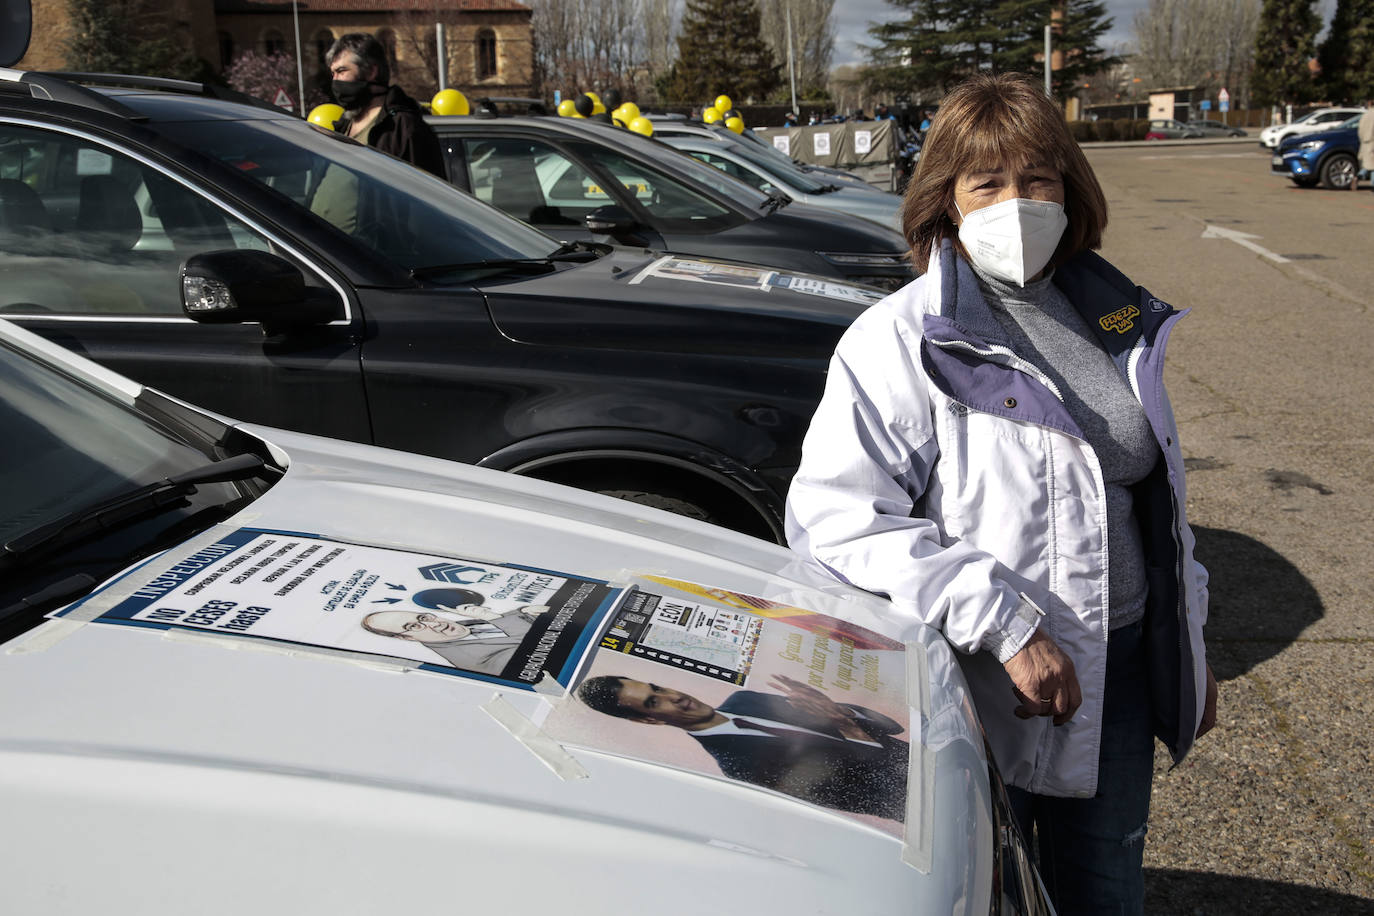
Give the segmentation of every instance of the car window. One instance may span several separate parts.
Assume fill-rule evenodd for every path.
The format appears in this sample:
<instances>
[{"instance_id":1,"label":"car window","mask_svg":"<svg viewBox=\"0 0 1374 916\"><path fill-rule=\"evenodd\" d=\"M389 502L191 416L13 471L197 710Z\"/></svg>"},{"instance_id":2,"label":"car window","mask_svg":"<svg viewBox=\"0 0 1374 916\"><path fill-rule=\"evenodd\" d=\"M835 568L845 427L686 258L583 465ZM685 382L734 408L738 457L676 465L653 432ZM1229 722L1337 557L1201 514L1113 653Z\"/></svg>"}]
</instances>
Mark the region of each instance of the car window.
<instances>
[{"instance_id":1,"label":"car window","mask_svg":"<svg viewBox=\"0 0 1374 916\"><path fill-rule=\"evenodd\" d=\"M246 224L153 167L118 150L77 136L12 124L0 124L0 272L0 312L45 311L76 314L181 315L179 265L189 255L213 249L272 249L270 242Z\"/></svg>"},{"instance_id":2,"label":"car window","mask_svg":"<svg viewBox=\"0 0 1374 916\"><path fill-rule=\"evenodd\" d=\"M721 156L706 152L696 150L692 150L689 155L712 166L766 193L774 189L774 185L757 172L743 167L731 160Z\"/></svg>"},{"instance_id":3,"label":"car window","mask_svg":"<svg viewBox=\"0 0 1374 916\"><path fill-rule=\"evenodd\" d=\"M332 230L342 232L380 256L407 270L490 259L542 258L557 250L560 243L447 183L400 160L294 118L240 121L165 122L159 129L185 145L221 161L293 202Z\"/></svg>"},{"instance_id":4,"label":"car window","mask_svg":"<svg viewBox=\"0 0 1374 916\"><path fill-rule=\"evenodd\" d=\"M1313 123L1328 123L1345 120L1346 116L1344 112L1330 112L1313 119Z\"/></svg>"},{"instance_id":5,"label":"car window","mask_svg":"<svg viewBox=\"0 0 1374 916\"><path fill-rule=\"evenodd\" d=\"M735 223L734 215L728 209L689 187L685 183L641 162L633 161L613 150L588 144L579 144L578 152L615 178L619 183L633 191L637 202L652 215L658 224L671 231L705 231Z\"/></svg>"},{"instance_id":6,"label":"car window","mask_svg":"<svg viewBox=\"0 0 1374 916\"><path fill-rule=\"evenodd\" d=\"M469 186L476 197L523 221L539 225L580 225L587 213L615 201L599 180L573 159L546 143L522 138L484 138L464 140ZM638 193L647 193L642 183L636 189Z\"/></svg>"}]
</instances>

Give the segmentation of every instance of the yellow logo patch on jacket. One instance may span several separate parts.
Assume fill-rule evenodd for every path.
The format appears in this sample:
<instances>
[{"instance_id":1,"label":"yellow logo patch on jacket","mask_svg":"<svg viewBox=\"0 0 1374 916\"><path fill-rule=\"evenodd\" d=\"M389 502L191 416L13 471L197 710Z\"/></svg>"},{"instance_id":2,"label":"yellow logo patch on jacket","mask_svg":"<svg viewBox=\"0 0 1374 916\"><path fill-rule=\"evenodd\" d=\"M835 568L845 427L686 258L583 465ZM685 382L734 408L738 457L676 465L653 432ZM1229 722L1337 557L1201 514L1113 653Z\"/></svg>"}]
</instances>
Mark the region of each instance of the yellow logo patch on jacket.
<instances>
[{"instance_id":1,"label":"yellow logo patch on jacket","mask_svg":"<svg viewBox=\"0 0 1374 916\"><path fill-rule=\"evenodd\" d=\"M1139 309L1134 305L1128 305L1102 317L1099 321L1100 326L1106 331L1115 331L1120 334L1125 334L1134 327L1134 319L1140 315Z\"/></svg>"}]
</instances>

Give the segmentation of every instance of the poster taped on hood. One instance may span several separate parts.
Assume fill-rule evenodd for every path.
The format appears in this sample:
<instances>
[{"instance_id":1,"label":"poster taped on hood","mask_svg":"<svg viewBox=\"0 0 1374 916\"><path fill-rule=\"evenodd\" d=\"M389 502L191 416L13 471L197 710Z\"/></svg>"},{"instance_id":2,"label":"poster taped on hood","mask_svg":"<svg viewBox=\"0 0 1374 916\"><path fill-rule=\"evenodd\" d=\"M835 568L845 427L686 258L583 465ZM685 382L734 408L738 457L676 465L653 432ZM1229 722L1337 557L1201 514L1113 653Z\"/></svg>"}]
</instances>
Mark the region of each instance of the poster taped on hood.
<instances>
[{"instance_id":1,"label":"poster taped on hood","mask_svg":"<svg viewBox=\"0 0 1374 916\"><path fill-rule=\"evenodd\" d=\"M647 264L630 282L633 286L653 278L729 286L737 288L753 288L765 293L778 288L804 294L874 305L886 296L887 292L834 282L810 275L797 275L762 267L680 257L668 255Z\"/></svg>"},{"instance_id":2,"label":"poster taped on hood","mask_svg":"<svg viewBox=\"0 0 1374 916\"><path fill-rule=\"evenodd\" d=\"M549 735L564 744L666 765L775 792L826 809L902 838L906 816L913 721L906 699L906 653L903 644L838 619L735 592L658 577L640 577L628 598L616 609L574 693L550 713L542 726Z\"/></svg>"},{"instance_id":3,"label":"poster taped on hood","mask_svg":"<svg viewBox=\"0 0 1374 916\"><path fill-rule=\"evenodd\" d=\"M516 565L496 564L343 542L299 533L240 528L178 555L169 552L92 594L86 602L118 587L127 596L94 618L94 623L153 628L178 627L249 639L259 638L415 661L426 670L532 689L546 671L563 685L569 684L592 636L624 591L600 581ZM48 616L65 616L81 606L77 603Z\"/></svg>"}]
</instances>

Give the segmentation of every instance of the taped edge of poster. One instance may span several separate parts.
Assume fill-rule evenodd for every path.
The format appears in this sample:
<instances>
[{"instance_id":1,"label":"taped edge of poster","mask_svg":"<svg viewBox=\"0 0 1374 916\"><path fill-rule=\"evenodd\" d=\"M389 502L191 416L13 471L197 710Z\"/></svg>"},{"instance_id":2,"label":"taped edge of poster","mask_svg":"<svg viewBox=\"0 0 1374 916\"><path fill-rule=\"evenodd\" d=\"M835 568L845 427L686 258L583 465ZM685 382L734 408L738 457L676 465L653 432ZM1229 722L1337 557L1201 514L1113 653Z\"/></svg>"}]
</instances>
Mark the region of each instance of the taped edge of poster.
<instances>
[{"instance_id":1,"label":"taped edge of poster","mask_svg":"<svg viewBox=\"0 0 1374 916\"><path fill-rule=\"evenodd\" d=\"M561 698L567 695L568 689L558 682L547 670L542 670L540 679L531 687L535 693L552 698Z\"/></svg>"},{"instance_id":2,"label":"taped edge of poster","mask_svg":"<svg viewBox=\"0 0 1374 916\"><path fill-rule=\"evenodd\" d=\"M930 720L930 686L927 651L923 643L906 642L907 704L919 714L919 721L913 715L911 750L907 782L907 801L904 836L901 860L923 874L929 874L932 867L933 852L935 773L934 755L924 743L924 736L914 732Z\"/></svg>"},{"instance_id":3,"label":"taped edge of poster","mask_svg":"<svg viewBox=\"0 0 1374 916\"><path fill-rule=\"evenodd\" d=\"M906 657L907 699L910 707L919 711L923 719L928 720L931 714L930 703L930 684L927 651L924 644L916 642L905 642Z\"/></svg>"},{"instance_id":4,"label":"taped edge of poster","mask_svg":"<svg viewBox=\"0 0 1374 916\"><path fill-rule=\"evenodd\" d=\"M167 627L162 637L165 641L208 644L231 650L259 652L290 657L312 657L390 673L400 673L419 670L421 663L417 661L381 656L362 654L355 651L285 642L264 638L245 639L235 634L223 634L205 630L193 630L176 627Z\"/></svg>"},{"instance_id":5,"label":"taped edge of poster","mask_svg":"<svg viewBox=\"0 0 1374 916\"><path fill-rule=\"evenodd\" d=\"M35 654L50 649L125 600L147 584L139 575L137 566L122 574L123 578L106 587L96 586L96 593L77 607L59 617L49 617L46 622L29 633L27 637L7 647L4 653L8 655ZM142 565L166 556L169 551L143 561ZM210 531L218 532L221 526L214 526Z\"/></svg>"},{"instance_id":6,"label":"taped edge of poster","mask_svg":"<svg viewBox=\"0 0 1374 916\"><path fill-rule=\"evenodd\" d=\"M588 778L590 774L565 748L523 715L498 693L480 707L485 712L531 752L560 778L566 781Z\"/></svg>"},{"instance_id":7,"label":"taped edge of poster","mask_svg":"<svg viewBox=\"0 0 1374 916\"><path fill-rule=\"evenodd\" d=\"M926 876L932 871L935 792L935 755L919 740L911 743L912 755L909 762L907 804L901 861Z\"/></svg>"}]
</instances>

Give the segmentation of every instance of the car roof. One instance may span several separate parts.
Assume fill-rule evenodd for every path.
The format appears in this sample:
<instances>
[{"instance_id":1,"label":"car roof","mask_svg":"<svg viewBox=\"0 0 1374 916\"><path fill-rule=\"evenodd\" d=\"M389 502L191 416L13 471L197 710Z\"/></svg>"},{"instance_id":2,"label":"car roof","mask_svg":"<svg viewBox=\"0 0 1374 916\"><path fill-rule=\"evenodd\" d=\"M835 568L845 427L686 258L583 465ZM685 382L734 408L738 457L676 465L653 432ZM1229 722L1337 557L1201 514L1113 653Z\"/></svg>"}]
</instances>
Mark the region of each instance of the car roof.
<instances>
[{"instance_id":1,"label":"car roof","mask_svg":"<svg viewBox=\"0 0 1374 916\"><path fill-rule=\"evenodd\" d=\"M294 119L297 115L256 98L213 83L202 83L153 77L64 71L25 71L0 69L0 94L86 109L143 121Z\"/></svg>"}]
</instances>

